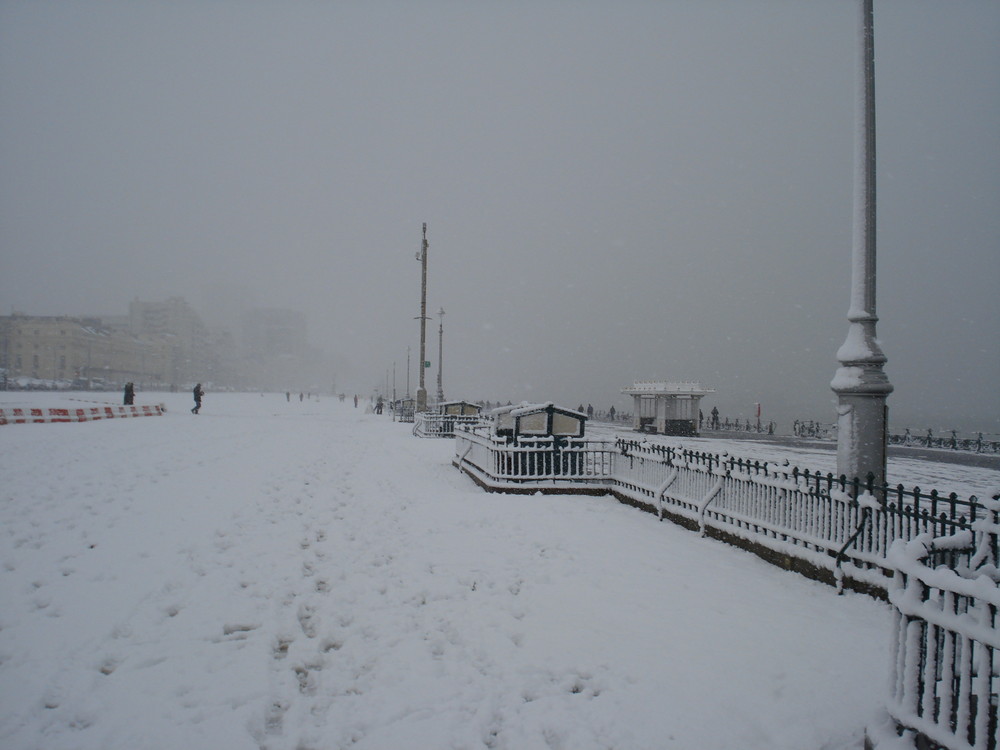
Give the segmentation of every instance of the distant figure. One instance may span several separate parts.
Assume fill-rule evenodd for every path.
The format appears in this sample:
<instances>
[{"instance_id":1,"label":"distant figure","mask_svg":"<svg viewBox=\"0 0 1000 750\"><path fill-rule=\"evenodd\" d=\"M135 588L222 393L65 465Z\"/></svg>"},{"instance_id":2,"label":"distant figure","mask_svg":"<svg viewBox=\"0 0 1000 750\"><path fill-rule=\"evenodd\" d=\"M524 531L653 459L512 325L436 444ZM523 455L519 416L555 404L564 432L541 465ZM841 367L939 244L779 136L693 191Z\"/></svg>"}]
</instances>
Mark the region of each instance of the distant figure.
<instances>
[{"instance_id":1,"label":"distant figure","mask_svg":"<svg viewBox=\"0 0 1000 750\"><path fill-rule=\"evenodd\" d=\"M300 392L299 397L300 402L302 402L304 397L302 392Z\"/></svg>"},{"instance_id":2,"label":"distant figure","mask_svg":"<svg viewBox=\"0 0 1000 750\"><path fill-rule=\"evenodd\" d=\"M193 394L195 405L192 409L192 413L197 415L200 410L204 393L201 383L198 383L193 390Z\"/></svg>"},{"instance_id":3,"label":"distant figure","mask_svg":"<svg viewBox=\"0 0 1000 750\"><path fill-rule=\"evenodd\" d=\"M354 407L357 408L358 406L358 397L356 393L354 396Z\"/></svg>"},{"instance_id":4,"label":"distant figure","mask_svg":"<svg viewBox=\"0 0 1000 750\"><path fill-rule=\"evenodd\" d=\"M713 430L719 430L719 412L716 406L712 408L711 415L711 424Z\"/></svg>"},{"instance_id":5,"label":"distant figure","mask_svg":"<svg viewBox=\"0 0 1000 750\"><path fill-rule=\"evenodd\" d=\"M581 402L581 404L578 407L577 411L581 413L582 413L585 411L584 407Z\"/></svg>"},{"instance_id":6,"label":"distant figure","mask_svg":"<svg viewBox=\"0 0 1000 750\"><path fill-rule=\"evenodd\" d=\"M699 408L699 429L703 428L704 416L703 411Z\"/></svg>"},{"instance_id":7,"label":"distant figure","mask_svg":"<svg viewBox=\"0 0 1000 750\"><path fill-rule=\"evenodd\" d=\"M124 405L133 405L135 392L134 391L134 384L131 382L127 382L124 388Z\"/></svg>"},{"instance_id":8,"label":"distant figure","mask_svg":"<svg viewBox=\"0 0 1000 750\"><path fill-rule=\"evenodd\" d=\"M609 410L609 412L610 419L613 423L614 422L616 417L616 410L614 406L612 405Z\"/></svg>"},{"instance_id":9,"label":"distant figure","mask_svg":"<svg viewBox=\"0 0 1000 750\"><path fill-rule=\"evenodd\" d=\"M588 419L593 419L594 413L594 409L592 405L588 403L587 410Z\"/></svg>"},{"instance_id":10,"label":"distant figure","mask_svg":"<svg viewBox=\"0 0 1000 750\"><path fill-rule=\"evenodd\" d=\"M286 391L286 401L289 402L290 402L290 392L288 391Z\"/></svg>"},{"instance_id":11,"label":"distant figure","mask_svg":"<svg viewBox=\"0 0 1000 750\"><path fill-rule=\"evenodd\" d=\"M381 395L377 397L375 412L377 414L383 414L384 402Z\"/></svg>"}]
</instances>

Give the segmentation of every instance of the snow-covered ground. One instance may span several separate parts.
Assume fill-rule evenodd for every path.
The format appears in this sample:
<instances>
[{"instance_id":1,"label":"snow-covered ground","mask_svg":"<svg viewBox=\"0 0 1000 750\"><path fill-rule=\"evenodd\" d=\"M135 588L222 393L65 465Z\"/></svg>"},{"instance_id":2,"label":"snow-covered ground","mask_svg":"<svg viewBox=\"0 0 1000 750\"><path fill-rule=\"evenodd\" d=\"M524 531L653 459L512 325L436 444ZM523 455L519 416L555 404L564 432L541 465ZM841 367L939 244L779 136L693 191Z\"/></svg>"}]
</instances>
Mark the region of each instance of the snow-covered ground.
<instances>
[{"instance_id":1,"label":"snow-covered ground","mask_svg":"<svg viewBox=\"0 0 1000 750\"><path fill-rule=\"evenodd\" d=\"M191 415L189 394L138 394L137 403L166 402L166 416L84 423L0 426L0 748L187 749L565 748L790 750L855 748L886 694L889 614L885 604L820 585L603 497L487 495L451 466L452 441L414 439L410 427L330 399L286 402L284 395L207 394L201 415ZM0 401L53 406L75 394L0 394ZM995 481L997 473L947 467L972 488Z\"/></svg>"}]
</instances>

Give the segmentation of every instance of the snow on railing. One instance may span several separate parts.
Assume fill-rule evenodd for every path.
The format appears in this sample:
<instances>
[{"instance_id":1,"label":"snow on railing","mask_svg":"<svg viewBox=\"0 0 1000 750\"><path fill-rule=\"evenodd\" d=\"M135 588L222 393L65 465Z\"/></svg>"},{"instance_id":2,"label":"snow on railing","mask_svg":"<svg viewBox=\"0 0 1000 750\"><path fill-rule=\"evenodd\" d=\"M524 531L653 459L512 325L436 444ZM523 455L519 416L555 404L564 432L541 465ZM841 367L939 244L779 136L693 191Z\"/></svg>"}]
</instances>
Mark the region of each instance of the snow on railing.
<instances>
[{"instance_id":1,"label":"snow on railing","mask_svg":"<svg viewBox=\"0 0 1000 750\"><path fill-rule=\"evenodd\" d=\"M802 560L830 573L840 589L845 575L875 588L887 589L895 626L890 697L886 708L899 730L918 733L918 747L938 747L953 750L1000 750L998 711L1000 679L1000 543L1000 493L985 501L911 489L873 485L762 462L619 438L616 442L563 438L521 438L516 441L495 436L485 427L463 429L456 433L455 463L487 489L505 491L581 491L581 487L607 491L657 513L662 521L666 513L703 533L711 528L792 559Z\"/></svg>"},{"instance_id":2,"label":"snow on railing","mask_svg":"<svg viewBox=\"0 0 1000 750\"><path fill-rule=\"evenodd\" d=\"M490 434L488 428L477 429L466 427L455 431L455 465L471 475L486 488L507 491L534 491L540 489L558 489L562 491L583 488L605 492L609 489L615 447L613 441L555 436L535 437L519 436L516 441Z\"/></svg>"},{"instance_id":3,"label":"snow on railing","mask_svg":"<svg viewBox=\"0 0 1000 750\"><path fill-rule=\"evenodd\" d=\"M884 557L896 539L909 540L926 531L945 536L969 528L984 511L975 497L964 500L953 494L946 497L935 491L926 494L918 488L871 486L862 482L768 463L619 438L611 492L662 516L667 512L701 530L716 529L783 555L798 558L826 571L840 589L845 577L884 590L890 581Z\"/></svg>"},{"instance_id":4,"label":"snow on railing","mask_svg":"<svg viewBox=\"0 0 1000 750\"><path fill-rule=\"evenodd\" d=\"M480 423L483 418L479 415L462 415L421 412L415 416L413 434L418 437L431 437L450 438L454 437L456 429L464 425L474 425Z\"/></svg>"},{"instance_id":5,"label":"snow on railing","mask_svg":"<svg viewBox=\"0 0 1000 750\"><path fill-rule=\"evenodd\" d=\"M963 500L957 496L862 482L770 463L622 438L611 441L558 437L497 437L485 423L456 430L455 464L489 490L520 492L532 490L604 492L699 531L744 546L771 561L835 585L885 593L893 575L886 556L895 540L909 541L927 532L938 537L956 535L971 528L986 512L975 496Z\"/></svg>"},{"instance_id":6,"label":"snow on railing","mask_svg":"<svg viewBox=\"0 0 1000 750\"><path fill-rule=\"evenodd\" d=\"M997 612L1000 605L1000 570L998 566L999 501L985 501L987 514L966 530L946 537L923 534L906 543L899 541L890 550L887 562L896 570L888 598L893 607L895 631L888 711L900 729L915 731L935 744L955 750L996 750L1000 745L998 722L998 686L1000 682L1000 633L997 629Z\"/></svg>"}]
</instances>

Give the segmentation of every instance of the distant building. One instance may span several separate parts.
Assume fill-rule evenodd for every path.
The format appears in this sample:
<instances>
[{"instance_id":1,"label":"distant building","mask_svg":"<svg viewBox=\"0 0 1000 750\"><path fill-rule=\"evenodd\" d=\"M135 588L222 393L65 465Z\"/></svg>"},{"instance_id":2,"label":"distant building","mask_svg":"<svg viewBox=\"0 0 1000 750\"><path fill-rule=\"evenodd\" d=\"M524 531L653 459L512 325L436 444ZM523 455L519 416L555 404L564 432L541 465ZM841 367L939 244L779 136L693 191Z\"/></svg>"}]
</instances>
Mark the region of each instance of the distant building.
<instances>
[{"instance_id":1,"label":"distant building","mask_svg":"<svg viewBox=\"0 0 1000 750\"><path fill-rule=\"evenodd\" d=\"M136 336L126 331L109 329L99 319L58 316L31 316L15 314L0 318L0 368L4 387L117 387L129 381L139 384L160 385L164 383L170 352L169 342L161 337Z\"/></svg>"},{"instance_id":2,"label":"distant building","mask_svg":"<svg viewBox=\"0 0 1000 750\"><path fill-rule=\"evenodd\" d=\"M622 390L623 394L631 395L634 401L633 416L633 430L670 435L693 436L698 435L700 401L703 396L716 391L703 387L700 383L692 382L636 381L633 385Z\"/></svg>"},{"instance_id":3,"label":"distant building","mask_svg":"<svg viewBox=\"0 0 1000 750\"><path fill-rule=\"evenodd\" d=\"M310 352L307 342L307 326L305 314L297 311L277 308L256 308L244 314L242 320L242 342L244 373L251 381L252 387L271 390L310 389L308 376Z\"/></svg>"},{"instance_id":4,"label":"distant building","mask_svg":"<svg viewBox=\"0 0 1000 750\"><path fill-rule=\"evenodd\" d=\"M198 313L180 296L157 302L135 299L129 304L128 315L89 317L9 315L0 317L0 388L45 388L118 389L131 380L139 390L187 388L197 382L223 388L318 391L322 383L328 382L330 367L323 353L307 346L305 315L296 311L275 309L253 310L242 319L242 342L226 329L209 330Z\"/></svg>"},{"instance_id":5,"label":"distant building","mask_svg":"<svg viewBox=\"0 0 1000 750\"><path fill-rule=\"evenodd\" d=\"M184 385L198 381L215 382L217 362L209 342L208 332L200 316L182 297L172 297L162 302L140 301L137 297L129 305L129 327L132 334L139 336L156 336L170 338L171 352L166 376L171 385Z\"/></svg>"},{"instance_id":6,"label":"distant building","mask_svg":"<svg viewBox=\"0 0 1000 750\"><path fill-rule=\"evenodd\" d=\"M304 357L307 349L307 327L305 314L297 311L274 308L257 308L245 313L242 320L244 346L248 352L263 359L273 359L281 357Z\"/></svg>"}]
</instances>

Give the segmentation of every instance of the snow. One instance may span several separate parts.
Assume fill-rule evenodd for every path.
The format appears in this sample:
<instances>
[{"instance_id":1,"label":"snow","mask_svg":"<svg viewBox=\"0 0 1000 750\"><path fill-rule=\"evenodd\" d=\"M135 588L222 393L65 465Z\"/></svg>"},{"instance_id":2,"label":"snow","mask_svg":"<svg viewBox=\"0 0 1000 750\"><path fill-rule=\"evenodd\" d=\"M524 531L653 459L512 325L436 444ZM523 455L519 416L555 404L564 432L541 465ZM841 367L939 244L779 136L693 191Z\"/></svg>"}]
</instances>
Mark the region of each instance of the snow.
<instances>
[{"instance_id":1,"label":"snow","mask_svg":"<svg viewBox=\"0 0 1000 750\"><path fill-rule=\"evenodd\" d=\"M190 394L139 394L137 403L167 403L163 417L0 427L0 747L11 750L34 748L478 748L731 748L779 750L860 748L862 732L888 698L890 614L886 604L816 583L604 497L487 495L451 466L453 442L413 438L409 426L332 399L287 402L283 394L207 394L200 416L189 414ZM0 394L0 401L63 406L71 394Z\"/></svg>"},{"instance_id":2,"label":"snow","mask_svg":"<svg viewBox=\"0 0 1000 750\"><path fill-rule=\"evenodd\" d=\"M858 388L863 385L864 370L860 367L850 366L837 368L834 379L831 382L831 389L835 391L844 391ZM840 361L858 361L859 358L854 357L850 359Z\"/></svg>"}]
</instances>

